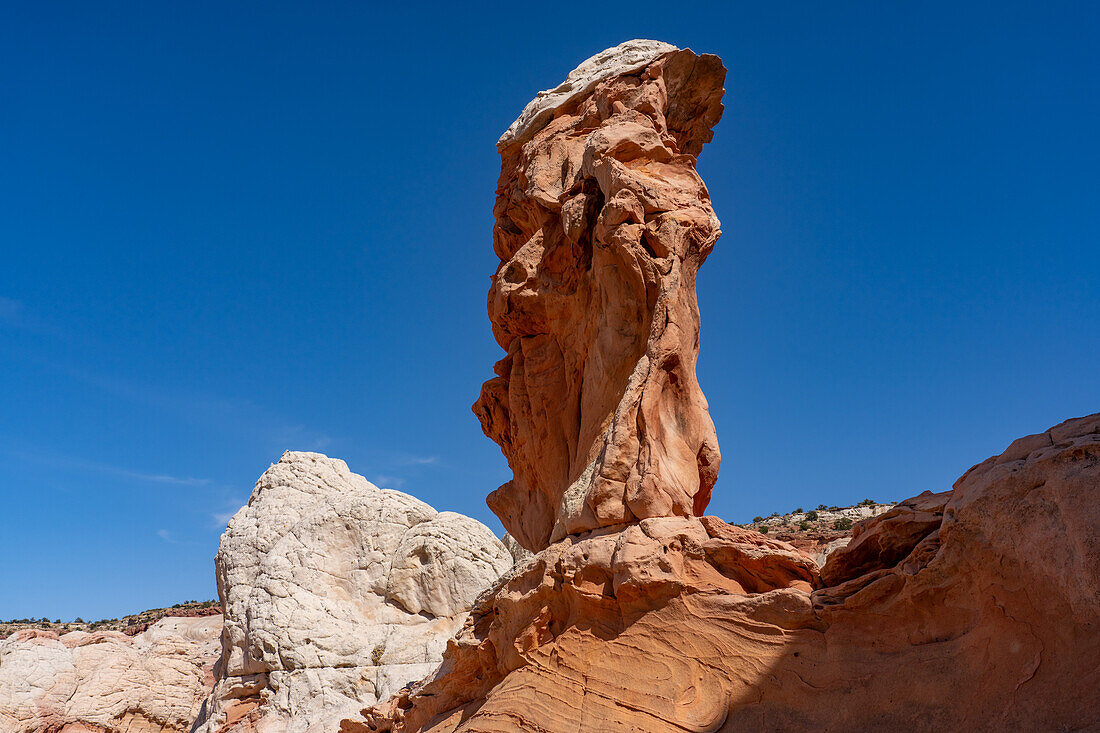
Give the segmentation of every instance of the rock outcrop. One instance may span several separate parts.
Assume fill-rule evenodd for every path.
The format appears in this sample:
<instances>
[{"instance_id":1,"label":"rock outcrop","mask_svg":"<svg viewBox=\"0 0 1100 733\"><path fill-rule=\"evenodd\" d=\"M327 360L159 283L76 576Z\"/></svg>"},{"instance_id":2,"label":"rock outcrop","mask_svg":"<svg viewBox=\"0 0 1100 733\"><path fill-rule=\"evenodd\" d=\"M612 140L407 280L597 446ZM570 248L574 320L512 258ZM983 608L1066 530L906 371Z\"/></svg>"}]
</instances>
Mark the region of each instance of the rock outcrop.
<instances>
[{"instance_id":1,"label":"rock outcrop","mask_svg":"<svg viewBox=\"0 0 1100 733\"><path fill-rule=\"evenodd\" d=\"M695 295L695 274L720 236L719 223L694 162L720 116L725 70L716 56L699 55L654 41L632 41L588 59L557 89L541 93L498 142L502 163L495 207L494 248L500 260L487 300L495 338L508 355L494 367L498 376L486 383L474 408L486 434L501 446L515 477L490 495L488 503L520 545L535 552L571 534L663 516L700 516L707 505L721 459L714 429L695 372L700 322Z\"/></svg>"},{"instance_id":2,"label":"rock outcrop","mask_svg":"<svg viewBox=\"0 0 1100 733\"><path fill-rule=\"evenodd\" d=\"M774 539L788 543L815 561L818 566L824 565L830 553L849 544L856 522L883 514L893 508L894 504L882 504L867 500L859 505L848 507L828 507L807 511L799 510L783 515L776 513L766 518L758 517L751 523L742 526L762 532Z\"/></svg>"},{"instance_id":3,"label":"rock outcrop","mask_svg":"<svg viewBox=\"0 0 1100 733\"><path fill-rule=\"evenodd\" d=\"M228 733L232 731L324 731L334 729L339 719L429 673L437 666L447 640L460 629L477 595L513 564L513 557L487 527L469 517L436 510L407 494L375 487L340 461L319 454L288 452L259 479L248 504L230 520L216 559L218 591L226 615L216 684L195 726L196 733Z\"/></svg>"},{"instance_id":4,"label":"rock outcrop","mask_svg":"<svg viewBox=\"0 0 1100 733\"><path fill-rule=\"evenodd\" d=\"M600 719L606 730L1093 730L1100 721L1100 527L1100 414L1069 421L1019 442L964 474L951 492L922 494L863 524L848 548L835 551L822 571L818 589L809 594L797 582L770 592L702 587L634 616L619 630L609 633L578 614L544 614L550 633L523 637L493 662L507 670L516 649L523 662L480 696L467 699L448 685L461 677L461 652L468 637L479 637L476 613L436 677L377 710L365 730L583 731ZM722 568L724 577L736 572L738 560ZM635 566L629 575L645 578L647 569Z\"/></svg>"},{"instance_id":5,"label":"rock outcrop","mask_svg":"<svg viewBox=\"0 0 1100 733\"><path fill-rule=\"evenodd\" d=\"M25 629L0 642L0 730L8 733L168 733L188 731L214 681L213 668L220 650L221 615L192 618L166 617L132 637L117 631L75 631L59 636L55 632Z\"/></svg>"},{"instance_id":6,"label":"rock outcrop","mask_svg":"<svg viewBox=\"0 0 1100 733\"><path fill-rule=\"evenodd\" d=\"M566 539L519 567L501 588L480 602L435 675L344 726L343 731L570 732L589 730L692 731L793 730L1096 730L1100 723L1100 541L1100 414L1069 421L1021 441L966 473L949 492L922 494L861 525L850 546L833 553L810 592L782 543L762 539L755 554L746 550L747 530L711 536L717 520L702 519L708 534L684 531L688 519L649 519L625 531Z\"/></svg>"},{"instance_id":7,"label":"rock outcrop","mask_svg":"<svg viewBox=\"0 0 1100 733\"><path fill-rule=\"evenodd\" d=\"M726 699L720 654L738 648L725 636L736 624L721 618L732 600L767 591L800 593L793 598L777 594L772 607L758 609L764 618L807 596L816 575L815 564L786 545L710 517L698 518L648 518L623 530L603 529L565 538L514 569L503 584L481 599L435 675L365 714L366 722L345 721L343 731L496 731L707 730L696 725L713 717Z\"/></svg>"},{"instance_id":8,"label":"rock outcrop","mask_svg":"<svg viewBox=\"0 0 1100 733\"><path fill-rule=\"evenodd\" d=\"M588 61L562 86L539 97L502 139L494 245L501 260L488 300L496 340L509 352L474 406L486 433L500 444L515 477L488 497L490 505L521 545L533 551L481 597L434 674L340 725L343 733L656 731L837 730L1078 730L1100 727L1100 415L1078 419L1021 440L964 475L950 492L917 496L858 526L849 545L834 549L822 569L790 545L702 514L718 469L718 447L694 373L699 324L693 276L717 237L718 226L693 160L720 115L723 71L719 60L649 42L630 42Z\"/></svg>"}]
</instances>

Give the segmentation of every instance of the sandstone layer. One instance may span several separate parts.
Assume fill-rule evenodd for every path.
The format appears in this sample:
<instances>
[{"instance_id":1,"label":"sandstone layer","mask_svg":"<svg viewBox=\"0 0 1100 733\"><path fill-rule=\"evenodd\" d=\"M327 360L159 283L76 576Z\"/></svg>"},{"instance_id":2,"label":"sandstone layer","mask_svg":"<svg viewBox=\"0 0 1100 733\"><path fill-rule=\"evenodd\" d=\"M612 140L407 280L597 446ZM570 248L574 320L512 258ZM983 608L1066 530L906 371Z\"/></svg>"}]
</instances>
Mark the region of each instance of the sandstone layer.
<instances>
[{"instance_id":1,"label":"sandstone layer","mask_svg":"<svg viewBox=\"0 0 1100 733\"><path fill-rule=\"evenodd\" d=\"M195 733L225 733L251 730L288 732L333 730L338 720L424 676L437 666L447 640L460 629L477 595L513 564L512 555L487 527L469 517L436 510L405 493L380 489L349 470L344 462L318 454L288 452L259 479L249 501L230 521L215 561L219 595L226 615L215 687L196 722Z\"/></svg>"},{"instance_id":2,"label":"sandstone layer","mask_svg":"<svg viewBox=\"0 0 1100 733\"><path fill-rule=\"evenodd\" d=\"M507 353L473 407L487 435L501 446L515 477L490 495L489 503L514 539L535 552L568 535L652 517L703 515L721 460L714 428L695 373L699 331L695 276L720 235L719 223L694 163L721 114L725 70L719 59L652 41L630 41L587 60L559 87L538 96L498 143L502 163L494 214L493 245L500 260L487 300L496 340Z\"/></svg>"},{"instance_id":3,"label":"sandstone layer","mask_svg":"<svg viewBox=\"0 0 1100 733\"><path fill-rule=\"evenodd\" d=\"M7 733L171 733L188 731L213 683L213 668L220 650L221 615L193 618L166 617L132 637L117 631L75 631L59 636L54 632L28 629L14 633L0 643L0 731Z\"/></svg>"},{"instance_id":4,"label":"sandstone layer","mask_svg":"<svg viewBox=\"0 0 1100 733\"><path fill-rule=\"evenodd\" d=\"M850 546L833 553L811 592L795 569L804 569L776 541L760 540L755 555L744 546L752 536L715 531L717 520L647 520L625 532L568 539L535 556L476 608L436 674L343 727L343 731L427 731L576 733L580 731L917 730L1095 730L1100 728L1100 492L1100 415L1090 415L1017 441L1005 452L970 469L949 492L922 494L863 524ZM689 521L707 529L687 531Z\"/></svg>"}]
</instances>

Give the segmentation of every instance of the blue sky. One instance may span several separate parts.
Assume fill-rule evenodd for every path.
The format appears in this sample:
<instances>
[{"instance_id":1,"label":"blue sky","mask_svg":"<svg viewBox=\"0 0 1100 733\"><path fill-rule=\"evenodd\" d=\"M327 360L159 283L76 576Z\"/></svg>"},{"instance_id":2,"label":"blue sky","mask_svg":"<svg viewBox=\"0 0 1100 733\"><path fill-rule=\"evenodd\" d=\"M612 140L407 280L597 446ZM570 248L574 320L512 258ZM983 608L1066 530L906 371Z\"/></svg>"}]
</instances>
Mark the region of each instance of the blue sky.
<instances>
[{"instance_id":1,"label":"blue sky","mask_svg":"<svg viewBox=\"0 0 1100 733\"><path fill-rule=\"evenodd\" d=\"M510 474L469 409L498 354L485 313L497 155L493 143L536 91L556 84L584 57L632 37L656 38L722 56L729 69L725 116L699 161L725 232L698 279L703 328L699 374L717 426L724 462L710 511L733 522L802 505L893 499L948 487L962 472L1020 436L1100 408L1100 135L1098 16L1088 3L833 3L595 4L580 14L539 4L202 3L4 4L0 33L0 460L5 469L0 485L0 617L107 617L215 594L212 560L226 518L246 501L256 477L286 449L325 451L376 482L501 527L484 506L484 496Z\"/></svg>"}]
</instances>

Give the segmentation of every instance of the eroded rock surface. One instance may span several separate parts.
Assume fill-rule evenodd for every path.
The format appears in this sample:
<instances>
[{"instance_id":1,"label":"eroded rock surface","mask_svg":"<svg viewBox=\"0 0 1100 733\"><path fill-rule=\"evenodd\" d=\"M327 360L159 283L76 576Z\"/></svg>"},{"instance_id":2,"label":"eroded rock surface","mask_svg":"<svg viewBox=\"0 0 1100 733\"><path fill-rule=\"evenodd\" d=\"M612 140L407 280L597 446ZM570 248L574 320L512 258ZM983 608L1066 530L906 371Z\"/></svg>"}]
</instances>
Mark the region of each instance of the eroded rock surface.
<instances>
[{"instance_id":1,"label":"eroded rock surface","mask_svg":"<svg viewBox=\"0 0 1100 733\"><path fill-rule=\"evenodd\" d=\"M60 636L50 631L22 630L0 642L0 730L8 733L164 733L188 731L214 681L212 670L220 650L221 615L195 618L166 617L132 638L118 631L74 631Z\"/></svg>"},{"instance_id":2,"label":"eroded rock surface","mask_svg":"<svg viewBox=\"0 0 1100 733\"><path fill-rule=\"evenodd\" d=\"M575 555L598 538L562 541L520 568L493 598L481 601L435 676L366 713L366 721L345 721L343 731L573 732L583 730L682 731L807 730L1096 730L1100 723L1100 527L1100 414L1069 421L1025 440L968 471L948 493L924 493L863 524L849 549L834 552L811 593L797 577L766 574L773 589L739 580L756 565L738 543L751 538L733 535L721 560L711 538L684 532L645 532L646 522L628 531L664 537L629 553L633 563L606 561L607 551ZM781 542L758 548L776 561L788 559Z\"/></svg>"},{"instance_id":3,"label":"eroded rock surface","mask_svg":"<svg viewBox=\"0 0 1100 733\"><path fill-rule=\"evenodd\" d=\"M610 50L588 68L615 69L614 53L629 57L628 70L562 89L550 114L547 95L502 140L494 245L501 261L488 298L496 340L509 352L474 407L486 433L501 445L515 476L488 500L518 543L533 551L481 597L435 673L340 725L343 733L468 733L616 731L931 730L1096 730L1100 724L1100 415L1074 420L1022 440L966 473L950 492L917 496L859 525L849 546L833 549L823 569L790 545L701 515L718 469L717 443L694 374L699 324L693 276L718 235L717 222L693 161L720 112L722 68L718 59L641 43Z\"/></svg>"},{"instance_id":4,"label":"eroded rock surface","mask_svg":"<svg viewBox=\"0 0 1100 733\"><path fill-rule=\"evenodd\" d=\"M490 495L489 503L514 539L535 552L570 534L659 516L702 516L717 476L720 456L714 428L694 372L700 331L694 277L721 233L707 190L695 169L696 158L721 115L725 70L719 59L652 41L630 41L585 61L561 87L538 96L498 143L502 164L495 207L494 248L500 260L487 300L495 338L506 352L474 407L486 434L501 446L515 477Z\"/></svg>"},{"instance_id":5,"label":"eroded rock surface","mask_svg":"<svg viewBox=\"0 0 1100 733\"><path fill-rule=\"evenodd\" d=\"M198 733L226 733L230 731L322 731L336 728L336 721L434 670L448 640L460 628L477 595L513 564L512 555L487 527L463 515L437 511L407 494L375 487L340 461L319 454L288 452L260 478L247 505L231 519L216 558L218 589L226 614L217 684L195 726Z\"/></svg>"},{"instance_id":6,"label":"eroded rock surface","mask_svg":"<svg viewBox=\"0 0 1100 733\"><path fill-rule=\"evenodd\" d=\"M435 675L366 714L368 723L344 726L350 731L489 730L660 730L659 723L682 717L685 723L699 718L699 710L678 711L672 701L713 706L722 698L702 702L698 699L722 690L714 659L698 655L700 641L676 648L686 635L705 631L701 618L690 628L657 633L658 617L666 613L681 618L705 598L734 594L738 597L779 589L801 589L805 607L817 566L785 544L711 518L650 518L622 530L603 529L566 538L517 566L499 588L481 599Z\"/></svg>"}]
</instances>

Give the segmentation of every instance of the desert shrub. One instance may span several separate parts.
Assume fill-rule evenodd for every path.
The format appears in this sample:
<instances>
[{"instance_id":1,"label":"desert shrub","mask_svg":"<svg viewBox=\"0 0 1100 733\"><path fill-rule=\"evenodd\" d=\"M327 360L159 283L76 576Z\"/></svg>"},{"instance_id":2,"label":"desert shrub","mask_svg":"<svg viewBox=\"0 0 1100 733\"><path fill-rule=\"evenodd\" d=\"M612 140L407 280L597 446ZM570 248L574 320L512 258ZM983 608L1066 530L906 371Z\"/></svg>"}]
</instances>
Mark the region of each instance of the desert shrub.
<instances>
[{"instance_id":1,"label":"desert shrub","mask_svg":"<svg viewBox=\"0 0 1100 733\"><path fill-rule=\"evenodd\" d=\"M820 511L826 510L829 508L824 504L820 504L817 506L817 510Z\"/></svg>"},{"instance_id":2,"label":"desert shrub","mask_svg":"<svg viewBox=\"0 0 1100 733\"><path fill-rule=\"evenodd\" d=\"M806 514L806 519L809 521L816 521L820 518L817 512L812 510Z\"/></svg>"},{"instance_id":3,"label":"desert shrub","mask_svg":"<svg viewBox=\"0 0 1100 733\"><path fill-rule=\"evenodd\" d=\"M809 530L811 526L808 521L803 520L799 524L799 529L803 531Z\"/></svg>"},{"instance_id":4,"label":"desert shrub","mask_svg":"<svg viewBox=\"0 0 1100 733\"><path fill-rule=\"evenodd\" d=\"M764 517L759 516L755 516L752 521L754 523L759 523L763 521Z\"/></svg>"},{"instance_id":5,"label":"desert shrub","mask_svg":"<svg viewBox=\"0 0 1100 733\"><path fill-rule=\"evenodd\" d=\"M868 498L859 502L858 506L873 506L877 503L872 499Z\"/></svg>"},{"instance_id":6,"label":"desert shrub","mask_svg":"<svg viewBox=\"0 0 1100 733\"><path fill-rule=\"evenodd\" d=\"M759 532L762 534L768 534L770 530L770 528L768 525L764 525L760 527Z\"/></svg>"},{"instance_id":7,"label":"desert shrub","mask_svg":"<svg viewBox=\"0 0 1100 733\"><path fill-rule=\"evenodd\" d=\"M794 510L794 513L801 513L804 511L803 508L804 507L799 507Z\"/></svg>"},{"instance_id":8,"label":"desert shrub","mask_svg":"<svg viewBox=\"0 0 1100 733\"><path fill-rule=\"evenodd\" d=\"M834 521L833 525L833 529L838 530L843 530L845 531L851 529L853 525L853 520L847 517L843 517Z\"/></svg>"}]
</instances>

